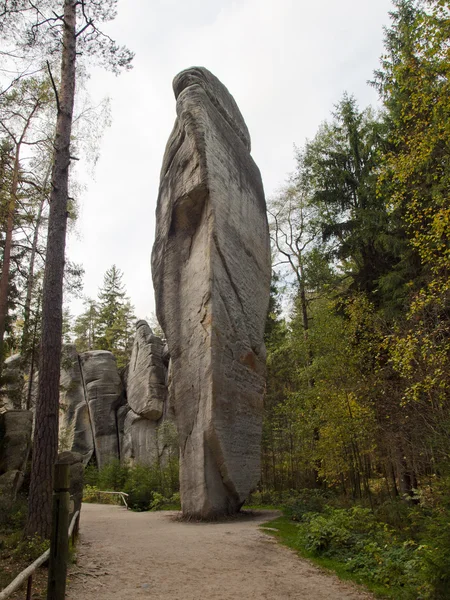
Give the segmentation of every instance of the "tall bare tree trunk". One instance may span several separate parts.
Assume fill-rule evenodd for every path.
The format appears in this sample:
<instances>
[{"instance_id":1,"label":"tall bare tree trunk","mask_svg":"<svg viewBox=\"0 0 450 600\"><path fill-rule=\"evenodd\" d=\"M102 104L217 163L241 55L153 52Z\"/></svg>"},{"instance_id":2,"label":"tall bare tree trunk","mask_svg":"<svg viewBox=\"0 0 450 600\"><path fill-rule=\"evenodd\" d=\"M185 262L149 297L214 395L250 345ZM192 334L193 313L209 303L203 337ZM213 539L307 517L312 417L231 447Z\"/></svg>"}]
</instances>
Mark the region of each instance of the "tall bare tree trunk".
<instances>
[{"instance_id":1,"label":"tall bare tree trunk","mask_svg":"<svg viewBox=\"0 0 450 600\"><path fill-rule=\"evenodd\" d=\"M43 288L42 311L42 330L38 390L28 513L26 535L38 534L43 537L49 537L51 529L51 510L53 467L57 457L58 445L59 391L62 338L62 312L64 263L67 220L68 184L70 160L70 147L75 87L76 43L76 0L64 0L64 32L62 48L61 82L59 93L55 143L54 166L52 175L46 261Z\"/></svg>"},{"instance_id":2,"label":"tall bare tree trunk","mask_svg":"<svg viewBox=\"0 0 450 600\"><path fill-rule=\"evenodd\" d=\"M7 224L1 277L0 280L0 374L1 374L3 363L3 346L6 323L8 299L8 292L11 252L13 227L19 176L19 166L20 144L16 144L16 148L13 171L12 187L8 207Z\"/></svg>"},{"instance_id":3,"label":"tall bare tree trunk","mask_svg":"<svg viewBox=\"0 0 450 600\"><path fill-rule=\"evenodd\" d=\"M30 259L30 264L28 273L26 297L24 307L24 318L21 345L21 351L23 358L27 355L29 347L30 328L31 308L32 297L34 282L34 275L36 256L39 239L39 233L45 201L45 196L43 193L38 210L32 244ZM49 174L48 172L44 182L44 188L46 187Z\"/></svg>"}]
</instances>

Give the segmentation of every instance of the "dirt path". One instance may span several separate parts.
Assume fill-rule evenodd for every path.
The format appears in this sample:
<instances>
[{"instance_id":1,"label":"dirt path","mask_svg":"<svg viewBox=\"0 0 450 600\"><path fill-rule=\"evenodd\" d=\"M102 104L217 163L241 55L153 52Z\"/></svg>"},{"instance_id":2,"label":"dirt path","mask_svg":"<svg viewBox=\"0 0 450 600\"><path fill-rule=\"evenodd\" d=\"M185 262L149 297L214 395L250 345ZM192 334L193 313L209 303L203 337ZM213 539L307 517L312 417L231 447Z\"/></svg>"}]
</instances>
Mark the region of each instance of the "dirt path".
<instances>
[{"instance_id":1,"label":"dirt path","mask_svg":"<svg viewBox=\"0 0 450 600\"><path fill-rule=\"evenodd\" d=\"M185 523L174 520L176 513L162 512L135 513L116 506L85 504L82 509L81 532L76 564L69 575L67 600L131 600L145 598L156 600L284 600L288 599L309 600L368 600L373 597L330 575L325 574L260 530L258 525L276 516L268 511L252 517L214 524Z\"/></svg>"}]
</instances>

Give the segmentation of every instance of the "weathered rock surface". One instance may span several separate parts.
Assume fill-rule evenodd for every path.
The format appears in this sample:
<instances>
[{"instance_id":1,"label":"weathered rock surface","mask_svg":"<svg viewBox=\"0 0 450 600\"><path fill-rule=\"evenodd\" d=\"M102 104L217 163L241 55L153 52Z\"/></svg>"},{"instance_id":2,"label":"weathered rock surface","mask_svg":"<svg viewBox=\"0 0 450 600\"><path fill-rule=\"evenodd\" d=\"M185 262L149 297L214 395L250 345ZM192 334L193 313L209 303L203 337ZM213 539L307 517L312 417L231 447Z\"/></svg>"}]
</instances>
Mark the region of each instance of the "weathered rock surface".
<instances>
[{"instance_id":1,"label":"weathered rock surface","mask_svg":"<svg viewBox=\"0 0 450 600\"><path fill-rule=\"evenodd\" d=\"M31 445L32 415L31 411L11 410L0 415L0 473L4 473L8 471L23 471L27 460Z\"/></svg>"},{"instance_id":2,"label":"weathered rock surface","mask_svg":"<svg viewBox=\"0 0 450 600\"><path fill-rule=\"evenodd\" d=\"M130 409L127 413L124 422L123 442L121 452L121 458L128 464L132 464L136 463L151 466L157 465L161 466L165 466L170 456L174 456L177 451L176 431L174 423L167 417L157 422L148 420L135 413Z\"/></svg>"},{"instance_id":3,"label":"weathered rock surface","mask_svg":"<svg viewBox=\"0 0 450 600\"><path fill-rule=\"evenodd\" d=\"M92 426L95 453L98 467L101 468L109 462L119 457L119 445L116 413L119 406L125 402L122 384L118 371L115 357L108 351L98 350L85 352L80 355L80 360L85 390L85 395L89 408L90 421Z\"/></svg>"},{"instance_id":4,"label":"weathered rock surface","mask_svg":"<svg viewBox=\"0 0 450 600\"><path fill-rule=\"evenodd\" d=\"M4 395L0 396L0 413L9 410L20 410L22 407L22 396L24 375L23 370L23 362L20 354L16 354L7 358L4 362L3 379Z\"/></svg>"},{"instance_id":5,"label":"weathered rock surface","mask_svg":"<svg viewBox=\"0 0 450 600\"><path fill-rule=\"evenodd\" d=\"M17 470L12 470L0 475L0 512L9 510L10 504L16 497L17 493L21 487L24 479L24 472ZM1 521L1 515L0 517L0 523Z\"/></svg>"},{"instance_id":6,"label":"weathered rock surface","mask_svg":"<svg viewBox=\"0 0 450 600\"><path fill-rule=\"evenodd\" d=\"M147 419L137 414L133 410L129 410L125 416L123 440L122 459L129 464L137 463L149 465L157 464L159 456L157 436L157 426L156 422Z\"/></svg>"},{"instance_id":7,"label":"weathered rock surface","mask_svg":"<svg viewBox=\"0 0 450 600\"><path fill-rule=\"evenodd\" d=\"M88 404L85 397L85 393L79 357L74 345L66 345L63 350L60 380L60 411L59 430L60 448L81 454L84 465L88 463L94 451L94 442Z\"/></svg>"},{"instance_id":8,"label":"weathered rock surface","mask_svg":"<svg viewBox=\"0 0 450 600\"><path fill-rule=\"evenodd\" d=\"M13 410L0 414L0 494L7 504L14 499L23 482L26 465L31 445L32 423L32 414L30 411Z\"/></svg>"},{"instance_id":9,"label":"weathered rock surface","mask_svg":"<svg viewBox=\"0 0 450 600\"><path fill-rule=\"evenodd\" d=\"M134 413L153 421L158 421L162 416L167 393L166 388L166 369L163 363L163 355L164 345L160 338L154 334L146 321L141 320L136 323L136 332L127 377L127 401Z\"/></svg>"},{"instance_id":10,"label":"weathered rock surface","mask_svg":"<svg viewBox=\"0 0 450 600\"><path fill-rule=\"evenodd\" d=\"M119 452L120 460L123 460L125 455L124 454L125 440L124 436L125 424L125 420L127 415L130 410L128 403L124 405L119 407L116 414L118 435L119 445Z\"/></svg>"},{"instance_id":11,"label":"weathered rock surface","mask_svg":"<svg viewBox=\"0 0 450 600\"><path fill-rule=\"evenodd\" d=\"M178 116L167 145L162 168L157 210L156 237L152 255L152 269L158 319L167 339L171 359L169 392L178 430L180 449L180 482L183 513L205 518L238 511L259 478L262 409L265 369L264 327L268 306L271 270L268 227L264 194L259 170L250 155L250 138L243 118L233 98L217 78L204 68L193 68L182 72L174 80Z\"/></svg>"}]
</instances>

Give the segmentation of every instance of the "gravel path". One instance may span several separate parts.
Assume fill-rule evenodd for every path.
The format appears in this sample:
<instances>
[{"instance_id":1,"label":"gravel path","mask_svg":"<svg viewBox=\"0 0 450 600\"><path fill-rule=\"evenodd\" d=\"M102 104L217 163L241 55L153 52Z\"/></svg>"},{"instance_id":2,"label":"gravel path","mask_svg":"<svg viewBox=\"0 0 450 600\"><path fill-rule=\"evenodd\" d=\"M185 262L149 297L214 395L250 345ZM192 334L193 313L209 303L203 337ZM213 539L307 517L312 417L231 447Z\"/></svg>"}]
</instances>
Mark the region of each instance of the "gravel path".
<instances>
[{"instance_id":1,"label":"gravel path","mask_svg":"<svg viewBox=\"0 0 450 600\"><path fill-rule=\"evenodd\" d=\"M309 600L370 600L372 596L319 570L260 530L259 525L277 516L275 512L265 511L257 515L219 523L189 523L177 521L173 512L154 512L136 513L117 506L84 504L81 515L81 531L76 564L69 573L67 600L131 600L145 598L156 600L284 600L288 599Z\"/></svg>"}]
</instances>

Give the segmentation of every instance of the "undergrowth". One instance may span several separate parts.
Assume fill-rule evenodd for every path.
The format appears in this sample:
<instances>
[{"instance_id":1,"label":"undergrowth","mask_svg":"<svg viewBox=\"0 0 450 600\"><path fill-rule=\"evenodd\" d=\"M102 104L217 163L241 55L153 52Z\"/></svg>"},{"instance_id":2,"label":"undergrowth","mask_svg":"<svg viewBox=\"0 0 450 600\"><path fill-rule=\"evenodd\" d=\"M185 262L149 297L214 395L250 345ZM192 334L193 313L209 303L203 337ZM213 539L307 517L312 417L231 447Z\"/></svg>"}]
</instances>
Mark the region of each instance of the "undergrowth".
<instances>
[{"instance_id":1,"label":"undergrowth","mask_svg":"<svg viewBox=\"0 0 450 600\"><path fill-rule=\"evenodd\" d=\"M85 485L83 497L83 501L110 504L122 504L121 497L113 495L104 494L100 491L120 491L128 494L127 502L130 508L137 511L171 509L176 510L180 508L180 499L178 491L178 461L172 460L164 466L151 466L136 464L132 466L124 465L118 461L114 461L99 470L92 466L87 467L85 474Z\"/></svg>"},{"instance_id":2,"label":"undergrowth","mask_svg":"<svg viewBox=\"0 0 450 600\"><path fill-rule=\"evenodd\" d=\"M339 499L333 498L319 490L304 490L291 496L284 506L284 516L270 523L270 527L277 529L276 535L286 544L319 565L333 570L342 578L352 580L365 585L380 597L386 597L398 600L450 600L450 482L443 481L433 491L432 501L423 494L418 505L401 499L384 502L372 509L356 505L349 507L339 506Z\"/></svg>"},{"instance_id":3,"label":"undergrowth","mask_svg":"<svg viewBox=\"0 0 450 600\"><path fill-rule=\"evenodd\" d=\"M24 538L23 533L27 512L27 502L24 495L19 494L16 500L7 502L5 498L0 498L0 590L5 587L25 568L47 550L49 542L37 536L30 538ZM46 576L39 569L35 574L34 598L41 598L42 584ZM21 589L22 598L24 595Z\"/></svg>"}]
</instances>

